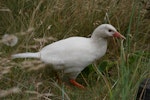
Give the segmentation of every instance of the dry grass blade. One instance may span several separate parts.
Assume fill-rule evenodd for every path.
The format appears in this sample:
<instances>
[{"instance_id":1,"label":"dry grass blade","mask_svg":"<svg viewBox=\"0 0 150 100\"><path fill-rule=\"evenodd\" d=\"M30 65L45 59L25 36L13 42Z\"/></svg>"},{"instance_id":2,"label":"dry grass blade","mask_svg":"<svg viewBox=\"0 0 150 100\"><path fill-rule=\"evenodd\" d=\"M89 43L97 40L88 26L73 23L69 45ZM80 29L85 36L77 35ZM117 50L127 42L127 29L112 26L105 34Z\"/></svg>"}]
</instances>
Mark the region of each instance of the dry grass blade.
<instances>
[{"instance_id":1,"label":"dry grass blade","mask_svg":"<svg viewBox=\"0 0 150 100\"><path fill-rule=\"evenodd\" d=\"M63 99L67 100L71 100L68 95L64 90L64 88L61 88L56 82L52 82L53 86L57 87L61 92L62 90L62 99L65 100ZM65 95L66 99L64 97ZM64 84L63 83L63 85L64 85Z\"/></svg>"},{"instance_id":2,"label":"dry grass blade","mask_svg":"<svg viewBox=\"0 0 150 100\"><path fill-rule=\"evenodd\" d=\"M21 93L21 91L18 87L15 87L11 88L7 90L0 90L0 98L5 97L11 94Z\"/></svg>"},{"instance_id":3,"label":"dry grass blade","mask_svg":"<svg viewBox=\"0 0 150 100\"><path fill-rule=\"evenodd\" d=\"M20 67L23 69L27 69L29 71L34 70L38 70L45 67L45 65L42 61L38 60L32 60L28 61L30 60L26 60L22 62L22 66L24 67Z\"/></svg>"},{"instance_id":4,"label":"dry grass blade","mask_svg":"<svg viewBox=\"0 0 150 100\"><path fill-rule=\"evenodd\" d=\"M3 12L10 12L12 11L8 8L1 8L0 11Z\"/></svg>"},{"instance_id":5,"label":"dry grass blade","mask_svg":"<svg viewBox=\"0 0 150 100\"><path fill-rule=\"evenodd\" d=\"M55 96L51 93L40 93L36 91L26 91L24 92L28 94L37 95L32 97L29 99L31 100L37 99L44 98L44 100L51 100L50 97Z\"/></svg>"}]
</instances>

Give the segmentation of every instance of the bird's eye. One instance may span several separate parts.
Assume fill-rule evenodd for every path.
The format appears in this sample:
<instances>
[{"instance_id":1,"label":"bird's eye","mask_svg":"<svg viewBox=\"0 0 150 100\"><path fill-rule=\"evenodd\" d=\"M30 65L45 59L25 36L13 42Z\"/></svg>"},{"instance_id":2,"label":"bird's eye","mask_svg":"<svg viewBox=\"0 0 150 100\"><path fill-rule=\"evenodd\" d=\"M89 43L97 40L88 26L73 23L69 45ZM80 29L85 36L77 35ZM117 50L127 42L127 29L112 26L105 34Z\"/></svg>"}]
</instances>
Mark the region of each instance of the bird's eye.
<instances>
[{"instance_id":1,"label":"bird's eye","mask_svg":"<svg viewBox=\"0 0 150 100\"><path fill-rule=\"evenodd\" d=\"M113 31L109 29L108 31L111 32Z\"/></svg>"}]
</instances>

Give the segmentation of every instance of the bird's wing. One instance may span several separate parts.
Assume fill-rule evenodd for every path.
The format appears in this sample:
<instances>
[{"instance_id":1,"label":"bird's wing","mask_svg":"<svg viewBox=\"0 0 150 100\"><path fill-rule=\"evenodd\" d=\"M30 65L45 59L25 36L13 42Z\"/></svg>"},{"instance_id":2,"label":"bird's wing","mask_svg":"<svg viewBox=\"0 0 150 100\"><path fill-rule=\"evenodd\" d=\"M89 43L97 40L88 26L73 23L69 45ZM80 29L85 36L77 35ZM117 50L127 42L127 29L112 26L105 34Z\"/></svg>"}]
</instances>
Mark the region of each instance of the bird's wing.
<instances>
[{"instance_id":1,"label":"bird's wing","mask_svg":"<svg viewBox=\"0 0 150 100\"><path fill-rule=\"evenodd\" d=\"M89 38L77 37L73 37L71 38L70 38L62 40L59 41L51 44L45 47L41 50L41 60L47 63L51 63L55 65L58 64L68 66L74 65L78 66L80 65L81 67L81 62L83 66L84 64L89 62L89 63L94 60L95 60L93 56L94 56L94 51L91 50L94 49L91 44L90 42L91 42Z\"/></svg>"}]
</instances>

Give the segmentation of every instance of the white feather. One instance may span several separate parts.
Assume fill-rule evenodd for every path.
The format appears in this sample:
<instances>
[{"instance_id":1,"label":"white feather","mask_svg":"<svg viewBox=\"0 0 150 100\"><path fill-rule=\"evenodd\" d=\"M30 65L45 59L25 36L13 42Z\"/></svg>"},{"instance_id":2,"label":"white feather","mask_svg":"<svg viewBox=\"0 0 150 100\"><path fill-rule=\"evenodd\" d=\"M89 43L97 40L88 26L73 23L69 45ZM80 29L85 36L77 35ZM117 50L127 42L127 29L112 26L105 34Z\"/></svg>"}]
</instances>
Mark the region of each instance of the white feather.
<instances>
[{"instance_id":1,"label":"white feather","mask_svg":"<svg viewBox=\"0 0 150 100\"><path fill-rule=\"evenodd\" d=\"M26 53L21 53L12 55L12 57L13 59L18 58L40 58L40 53L39 52L35 53L32 53L28 52Z\"/></svg>"}]
</instances>

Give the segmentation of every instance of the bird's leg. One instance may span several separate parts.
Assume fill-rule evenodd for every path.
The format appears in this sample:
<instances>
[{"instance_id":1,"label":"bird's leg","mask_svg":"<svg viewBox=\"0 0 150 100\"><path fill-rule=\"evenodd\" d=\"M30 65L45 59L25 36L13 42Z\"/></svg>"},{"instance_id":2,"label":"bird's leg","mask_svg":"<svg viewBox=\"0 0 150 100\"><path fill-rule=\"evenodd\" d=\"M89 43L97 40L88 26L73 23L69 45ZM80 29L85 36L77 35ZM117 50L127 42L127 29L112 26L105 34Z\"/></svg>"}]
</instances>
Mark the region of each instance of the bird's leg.
<instances>
[{"instance_id":1,"label":"bird's leg","mask_svg":"<svg viewBox=\"0 0 150 100\"><path fill-rule=\"evenodd\" d=\"M53 70L55 77L56 81L60 84L64 83L64 72L61 70Z\"/></svg>"},{"instance_id":2,"label":"bird's leg","mask_svg":"<svg viewBox=\"0 0 150 100\"><path fill-rule=\"evenodd\" d=\"M70 79L70 83L77 87L81 89L85 89L85 87L77 82L73 79Z\"/></svg>"},{"instance_id":3,"label":"bird's leg","mask_svg":"<svg viewBox=\"0 0 150 100\"><path fill-rule=\"evenodd\" d=\"M62 83L62 82L57 72L55 74L56 80L59 82L57 83Z\"/></svg>"}]
</instances>

